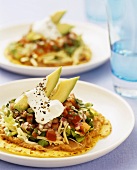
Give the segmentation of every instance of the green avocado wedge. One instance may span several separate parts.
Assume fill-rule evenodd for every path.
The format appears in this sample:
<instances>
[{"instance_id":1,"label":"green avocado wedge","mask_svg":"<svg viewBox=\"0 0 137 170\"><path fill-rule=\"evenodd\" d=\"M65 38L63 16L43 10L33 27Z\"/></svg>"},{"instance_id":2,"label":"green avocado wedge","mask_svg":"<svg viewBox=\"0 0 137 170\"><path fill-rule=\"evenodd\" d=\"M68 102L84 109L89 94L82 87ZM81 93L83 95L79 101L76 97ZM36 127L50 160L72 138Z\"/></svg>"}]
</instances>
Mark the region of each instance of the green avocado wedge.
<instances>
[{"instance_id":1,"label":"green avocado wedge","mask_svg":"<svg viewBox=\"0 0 137 170\"><path fill-rule=\"evenodd\" d=\"M59 23L56 25L59 32L63 35L64 35L70 32L71 30L74 26L69 24L61 23Z\"/></svg>"},{"instance_id":2,"label":"green avocado wedge","mask_svg":"<svg viewBox=\"0 0 137 170\"><path fill-rule=\"evenodd\" d=\"M14 106L14 110L15 109L19 111L22 111L27 109L29 105L28 104L27 100L28 100L26 95L24 94L22 94L18 99Z\"/></svg>"},{"instance_id":3,"label":"green avocado wedge","mask_svg":"<svg viewBox=\"0 0 137 170\"><path fill-rule=\"evenodd\" d=\"M51 14L51 19L54 24L58 24L59 22L66 12L65 10L63 11L59 11L55 13L52 15Z\"/></svg>"},{"instance_id":4,"label":"green avocado wedge","mask_svg":"<svg viewBox=\"0 0 137 170\"><path fill-rule=\"evenodd\" d=\"M47 76L47 82L45 92L47 97L49 97L51 93L54 89L56 85L57 84L60 77L61 71L62 71L62 67L59 67L59 68Z\"/></svg>"},{"instance_id":5,"label":"green avocado wedge","mask_svg":"<svg viewBox=\"0 0 137 170\"><path fill-rule=\"evenodd\" d=\"M62 81L58 84L57 89L55 91L50 97L51 100L58 100L63 103L67 98L74 87L76 83L79 78L80 77L75 77L73 78L67 79Z\"/></svg>"}]
</instances>

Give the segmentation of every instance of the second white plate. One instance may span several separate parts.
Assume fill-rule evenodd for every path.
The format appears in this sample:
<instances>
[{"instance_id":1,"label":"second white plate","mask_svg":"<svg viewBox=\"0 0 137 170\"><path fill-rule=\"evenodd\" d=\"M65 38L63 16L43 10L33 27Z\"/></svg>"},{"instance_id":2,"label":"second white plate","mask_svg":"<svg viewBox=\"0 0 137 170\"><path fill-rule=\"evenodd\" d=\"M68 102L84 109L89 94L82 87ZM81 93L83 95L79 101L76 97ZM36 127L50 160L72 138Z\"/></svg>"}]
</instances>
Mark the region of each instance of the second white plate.
<instances>
[{"instance_id":1,"label":"second white plate","mask_svg":"<svg viewBox=\"0 0 137 170\"><path fill-rule=\"evenodd\" d=\"M75 26L74 31L77 33L82 35L83 37L84 42L91 48L93 55L91 61L85 64L78 65L74 66L64 66L63 69L62 74L63 76L76 74L91 70L101 65L106 62L109 58L110 54L108 42L108 35L106 30L94 24L82 23L70 22ZM24 24L20 25L16 25L1 29L0 32L1 37L0 38L0 64L1 68L6 69L6 70L20 74L35 76L44 76L49 74L55 70L57 68L53 67L42 67L22 66L14 64L13 64L6 59L4 55L4 50L8 43L12 42L23 36L28 30L30 26L30 24Z\"/></svg>"}]
</instances>

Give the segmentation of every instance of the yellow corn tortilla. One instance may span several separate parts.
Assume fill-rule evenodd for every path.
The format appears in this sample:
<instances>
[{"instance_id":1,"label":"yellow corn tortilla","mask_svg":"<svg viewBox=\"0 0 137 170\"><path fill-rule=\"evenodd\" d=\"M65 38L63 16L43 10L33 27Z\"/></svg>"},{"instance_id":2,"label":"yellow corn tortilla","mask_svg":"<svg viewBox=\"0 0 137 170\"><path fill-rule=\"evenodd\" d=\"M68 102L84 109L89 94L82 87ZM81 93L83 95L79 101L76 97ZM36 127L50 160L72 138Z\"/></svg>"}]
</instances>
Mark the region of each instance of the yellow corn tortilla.
<instances>
[{"instance_id":1,"label":"yellow corn tortilla","mask_svg":"<svg viewBox=\"0 0 137 170\"><path fill-rule=\"evenodd\" d=\"M53 158L66 157L73 156L77 155L82 154L92 149L100 139L107 137L111 132L112 131L112 127L110 121L106 120L101 114L101 118L104 118L104 120L102 124L98 120L99 129L96 135L97 128L96 130L96 128L88 134L87 135L84 141L79 144L77 143L79 146L76 148L69 149L71 144L65 144L58 146L52 146L45 148L39 145L35 144L28 144L25 142L20 140L17 145L15 142L17 138L15 137L8 137L4 134L0 133L0 150L8 153L25 156L41 158ZM73 142L74 141L70 142L73 143ZM86 145L85 143L86 141ZM87 142L88 141L90 142Z\"/></svg>"}]
</instances>

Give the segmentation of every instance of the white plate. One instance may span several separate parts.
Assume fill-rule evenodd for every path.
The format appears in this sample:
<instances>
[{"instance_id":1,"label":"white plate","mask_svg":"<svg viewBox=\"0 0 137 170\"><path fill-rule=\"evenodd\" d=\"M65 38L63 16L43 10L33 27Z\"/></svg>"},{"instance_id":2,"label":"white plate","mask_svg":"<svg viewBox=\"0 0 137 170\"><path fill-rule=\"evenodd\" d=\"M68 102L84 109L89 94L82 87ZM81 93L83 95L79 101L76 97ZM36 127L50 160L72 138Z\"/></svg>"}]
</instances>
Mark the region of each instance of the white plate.
<instances>
[{"instance_id":1,"label":"white plate","mask_svg":"<svg viewBox=\"0 0 137 170\"><path fill-rule=\"evenodd\" d=\"M86 102L91 102L94 104L94 108L101 112L105 117L109 119L112 125L112 132L107 138L100 140L92 150L84 154L77 156L61 158L36 158L21 156L17 156L17 155L0 152L0 159L9 162L17 164L22 165L37 167L60 167L79 164L82 163L98 158L106 154L111 151L117 147L128 137L132 130L133 129L135 120L133 112L130 106L120 97L113 93L98 86L92 84L79 81L76 85L74 89L75 96L82 100ZM39 79L26 79L28 80L24 80L12 82L8 84L2 85L0 87L0 104L1 106L9 100L18 96L23 92L32 88L36 86L36 84L41 80Z\"/></svg>"},{"instance_id":2,"label":"white plate","mask_svg":"<svg viewBox=\"0 0 137 170\"><path fill-rule=\"evenodd\" d=\"M82 34L84 41L91 49L93 53L93 57L91 61L85 64L80 65L76 66L64 66L63 68L62 75L70 75L79 73L87 71L95 68L107 61L110 55L107 32L106 30L98 26L93 24L83 23L79 23L73 22L75 23L70 22L75 26L74 31L79 34ZM44 76L49 74L55 70L55 67L51 67L45 68L41 67L23 66L13 64L8 61L4 56L3 52L5 48L9 43L19 39L23 35L27 32L30 26L30 24L23 24L21 25L12 26L10 27L1 29L0 32L0 66L5 69L13 72L26 75L39 76Z\"/></svg>"}]
</instances>

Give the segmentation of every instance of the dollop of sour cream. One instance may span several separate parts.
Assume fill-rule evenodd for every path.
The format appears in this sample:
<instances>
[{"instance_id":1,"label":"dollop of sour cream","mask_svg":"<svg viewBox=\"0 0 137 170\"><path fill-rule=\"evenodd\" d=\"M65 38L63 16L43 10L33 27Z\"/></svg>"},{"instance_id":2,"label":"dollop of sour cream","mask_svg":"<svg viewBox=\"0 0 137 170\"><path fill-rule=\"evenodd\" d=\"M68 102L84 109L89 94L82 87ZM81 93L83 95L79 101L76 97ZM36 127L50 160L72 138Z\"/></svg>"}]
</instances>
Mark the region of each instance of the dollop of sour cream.
<instances>
[{"instance_id":1,"label":"dollop of sour cream","mask_svg":"<svg viewBox=\"0 0 137 170\"><path fill-rule=\"evenodd\" d=\"M39 21L38 21L34 23L33 23L32 27L32 31L42 34L44 36L49 39L58 39L56 38L61 36L61 35L57 28L56 27L56 26L52 21L50 18L46 18L46 19Z\"/></svg>"},{"instance_id":2,"label":"dollop of sour cream","mask_svg":"<svg viewBox=\"0 0 137 170\"><path fill-rule=\"evenodd\" d=\"M52 120L57 117L61 115L62 114L64 110L64 106L62 104L59 100L49 100L45 93L44 88L46 88L46 79L44 79L43 82L39 83L39 85L35 88L27 92L25 92L25 96L26 95L28 99L28 103L35 113L35 118L36 122L41 124L45 124L51 120Z\"/></svg>"}]
</instances>

